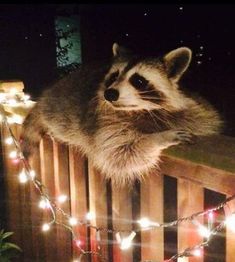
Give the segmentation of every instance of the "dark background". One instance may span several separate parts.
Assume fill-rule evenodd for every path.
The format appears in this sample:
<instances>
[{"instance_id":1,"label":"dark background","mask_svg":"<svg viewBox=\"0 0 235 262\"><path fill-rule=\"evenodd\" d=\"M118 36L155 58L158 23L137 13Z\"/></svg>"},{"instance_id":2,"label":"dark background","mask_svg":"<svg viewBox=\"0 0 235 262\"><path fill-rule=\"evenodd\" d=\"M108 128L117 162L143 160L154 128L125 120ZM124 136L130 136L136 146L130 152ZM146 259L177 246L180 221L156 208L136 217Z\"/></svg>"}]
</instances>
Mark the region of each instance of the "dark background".
<instances>
[{"instance_id":1,"label":"dark background","mask_svg":"<svg viewBox=\"0 0 235 262\"><path fill-rule=\"evenodd\" d=\"M55 29L55 17L62 14L69 15L76 14L80 15L82 54L82 61L86 62L111 57L111 46L115 41L140 53L155 56L181 46L189 46L193 52L193 60L190 67L181 82L186 89L195 91L209 100L220 112L226 123L224 134L235 136L235 107L234 103L235 69L235 39L234 35L235 13L235 5L231 4L139 4L67 4L22 4L0 5L0 79L22 79L25 84L25 90L36 98L47 85L58 77L56 62Z\"/></svg>"}]
</instances>

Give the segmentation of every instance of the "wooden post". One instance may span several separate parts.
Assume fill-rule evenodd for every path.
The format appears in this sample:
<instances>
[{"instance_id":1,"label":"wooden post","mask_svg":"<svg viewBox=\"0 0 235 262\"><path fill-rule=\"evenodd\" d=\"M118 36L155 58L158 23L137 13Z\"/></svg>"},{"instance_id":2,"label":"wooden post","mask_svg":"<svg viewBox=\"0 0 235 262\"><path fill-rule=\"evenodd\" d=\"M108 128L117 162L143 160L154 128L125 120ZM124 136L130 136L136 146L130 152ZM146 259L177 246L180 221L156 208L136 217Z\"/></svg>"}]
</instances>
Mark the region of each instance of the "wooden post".
<instances>
[{"instance_id":1,"label":"wooden post","mask_svg":"<svg viewBox=\"0 0 235 262\"><path fill-rule=\"evenodd\" d=\"M147 179L142 182L141 189L141 218L147 217L152 221L160 223L164 222L163 221L163 210L164 206L163 191L163 175L155 174L157 173L152 173ZM163 228L156 228L158 229L147 231L142 231L141 236L141 254L142 260L149 260L163 261L164 257L164 235Z\"/></svg>"},{"instance_id":2,"label":"wooden post","mask_svg":"<svg viewBox=\"0 0 235 262\"><path fill-rule=\"evenodd\" d=\"M116 229L120 229L130 231L132 230L132 196L130 188L127 186L120 188L113 188L112 191L112 210L113 228ZM131 247L126 250L122 250L120 249L120 245L117 241L114 234L113 245L113 258L115 262L119 262L120 261L125 262L129 262L133 261L133 247ZM127 237L130 233L126 232L128 233L125 233L121 234L122 239L123 238Z\"/></svg>"},{"instance_id":3,"label":"wooden post","mask_svg":"<svg viewBox=\"0 0 235 262\"><path fill-rule=\"evenodd\" d=\"M107 193L106 182L103 180L101 175L96 171L92 165L88 161L89 185L89 211L95 216L91 220L91 224L97 227L101 227L108 228L107 213L108 215L107 208ZM105 231L100 232L101 238L100 244L97 240L97 233L95 229L90 229L90 243L92 251L101 252L103 257L108 258L107 242L108 240L108 233ZM97 262L101 260L96 256L92 256L92 262Z\"/></svg>"},{"instance_id":4,"label":"wooden post","mask_svg":"<svg viewBox=\"0 0 235 262\"><path fill-rule=\"evenodd\" d=\"M234 261L235 259L235 232L230 229L227 226L226 231L226 262ZM235 212L235 200L232 201L226 204L225 208L225 212L226 216L231 216L231 214ZM229 197L228 195L227 197Z\"/></svg>"},{"instance_id":5,"label":"wooden post","mask_svg":"<svg viewBox=\"0 0 235 262\"><path fill-rule=\"evenodd\" d=\"M72 147L69 147L69 158L70 180L70 190L71 212L71 216L79 220L84 220L85 215L88 211L87 205L88 201L87 197L88 195L86 181L86 160L77 150ZM75 232L81 242L81 246L84 250L88 250L88 238L87 229L85 225L82 226L77 224ZM79 256L80 252L78 247L73 243L73 258L75 259Z\"/></svg>"},{"instance_id":6,"label":"wooden post","mask_svg":"<svg viewBox=\"0 0 235 262\"><path fill-rule=\"evenodd\" d=\"M43 212L44 211L39 208L40 195L38 191L32 183L31 184L31 204L32 202L31 208L32 230L32 242L33 256L35 260L35 261L39 261L45 259L46 253L45 255L44 235L41 229L41 225L43 221ZM40 181L42 180L41 177L40 152L39 148L36 148L34 153L29 162L31 167L35 172L36 178Z\"/></svg>"},{"instance_id":7,"label":"wooden post","mask_svg":"<svg viewBox=\"0 0 235 262\"><path fill-rule=\"evenodd\" d=\"M178 191L177 195L178 203L178 218L189 216L192 214L199 212L203 210L204 196L204 191L201 186L186 180L178 179ZM188 222L178 225L178 254L184 250L189 247L195 246L203 241L203 237L198 234L197 227ZM185 262L203 262L203 256L201 257L196 257L184 258ZM198 222L203 223L203 220L199 220ZM190 176L190 172L188 175Z\"/></svg>"},{"instance_id":8,"label":"wooden post","mask_svg":"<svg viewBox=\"0 0 235 262\"><path fill-rule=\"evenodd\" d=\"M69 199L70 195L69 174L69 156L68 147L64 145L54 141L53 145L54 159L54 166L55 188L55 196L56 204L61 208L67 213L70 214L70 203ZM71 257L72 246L71 245L71 233L67 230L61 226L57 226L57 252L58 252L57 256L63 261L69 261ZM67 201L60 203L57 198L62 195L67 196ZM61 213L58 212L57 217L60 221L68 222Z\"/></svg>"},{"instance_id":9,"label":"wooden post","mask_svg":"<svg viewBox=\"0 0 235 262\"><path fill-rule=\"evenodd\" d=\"M51 197L55 197L55 182L54 173L53 152L53 143L49 137L45 137L41 143L40 146L41 171L42 182L46 187ZM56 244L57 242L56 225L53 225L49 232L43 232L41 233L45 233L44 236L45 241L46 259L44 260L55 261L57 260L57 248ZM50 209L47 214L45 210L44 212L44 219L41 223L46 223L51 221L52 218Z\"/></svg>"},{"instance_id":10,"label":"wooden post","mask_svg":"<svg viewBox=\"0 0 235 262\"><path fill-rule=\"evenodd\" d=\"M7 216L6 214L7 220L7 230L14 232L12 239L12 241L19 245L23 250L23 242L21 236L22 236L21 219L21 207L20 188L21 186L18 179L18 175L21 170L21 166L17 163L13 163L12 159L9 158L9 153L15 149L13 145L9 146L2 142L3 146L3 157L5 177L6 195L7 211L6 209ZM4 142L9 135L8 131L4 127L2 130L2 138ZM14 134L17 135L17 125L12 123L11 128Z\"/></svg>"}]
</instances>

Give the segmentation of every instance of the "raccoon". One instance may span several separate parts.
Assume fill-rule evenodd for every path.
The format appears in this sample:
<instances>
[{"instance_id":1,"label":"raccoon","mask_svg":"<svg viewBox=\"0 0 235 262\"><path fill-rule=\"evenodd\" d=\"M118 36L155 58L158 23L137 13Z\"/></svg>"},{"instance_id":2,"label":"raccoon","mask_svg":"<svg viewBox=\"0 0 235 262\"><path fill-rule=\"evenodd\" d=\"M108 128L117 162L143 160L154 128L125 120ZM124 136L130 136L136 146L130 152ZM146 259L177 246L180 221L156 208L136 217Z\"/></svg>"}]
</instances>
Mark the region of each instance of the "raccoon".
<instances>
[{"instance_id":1,"label":"raccoon","mask_svg":"<svg viewBox=\"0 0 235 262\"><path fill-rule=\"evenodd\" d=\"M38 146L41 137L46 133L60 141L79 148L106 179L110 179L113 184L121 185L139 180L159 166L160 157L162 150L174 145L185 142L190 142L193 137L210 135L218 133L223 125L218 113L209 103L198 101L183 93L179 87L179 81L190 64L192 53L188 47L180 47L158 58L147 58L132 54L114 42L113 47L113 58L103 66L97 65L83 65L77 70L60 80L44 91L35 106L24 121L22 135L22 148L24 155L28 158L33 152L34 148Z\"/></svg>"}]
</instances>

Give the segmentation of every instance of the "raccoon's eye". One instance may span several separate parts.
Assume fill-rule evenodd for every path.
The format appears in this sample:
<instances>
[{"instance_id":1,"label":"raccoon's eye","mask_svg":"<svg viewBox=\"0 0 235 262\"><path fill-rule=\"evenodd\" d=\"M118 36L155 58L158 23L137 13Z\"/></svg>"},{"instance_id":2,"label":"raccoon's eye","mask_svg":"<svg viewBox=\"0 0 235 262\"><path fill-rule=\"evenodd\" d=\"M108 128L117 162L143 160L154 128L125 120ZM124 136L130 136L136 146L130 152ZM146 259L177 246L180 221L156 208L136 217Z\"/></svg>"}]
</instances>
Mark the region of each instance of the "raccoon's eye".
<instances>
[{"instance_id":1,"label":"raccoon's eye","mask_svg":"<svg viewBox=\"0 0 235 262\"><path fill-rule=\"evenodd\" d=\"M119 71L115 71L117 72L113 72L105 82L105 86L108 87L112 85L117 79L119 74Z\"/></svg>"},{"instance_id":2,"label":"raccoon's eye","mask_svg":"<svg viewBox=\"0 0 235 262\"><path fill-rule=\"evenodd\" d=\"M130 78L129 80L132 85L137 89L141 91L145 90L148 84L148 80L147 80L142 76L137 73L134 73Z\"/></svg>"}]
</instances>

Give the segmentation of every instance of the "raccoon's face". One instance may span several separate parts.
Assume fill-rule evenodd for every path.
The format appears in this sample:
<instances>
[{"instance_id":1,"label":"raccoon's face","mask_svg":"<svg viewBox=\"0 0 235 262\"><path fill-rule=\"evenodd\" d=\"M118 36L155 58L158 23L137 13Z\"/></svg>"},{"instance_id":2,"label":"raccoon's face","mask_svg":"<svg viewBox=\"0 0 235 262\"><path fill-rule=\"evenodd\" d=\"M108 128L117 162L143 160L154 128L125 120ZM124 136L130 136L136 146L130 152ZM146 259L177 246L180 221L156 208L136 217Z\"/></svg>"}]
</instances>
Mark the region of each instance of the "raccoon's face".
<instances>
[{"instance_id":1,"label":"raccoon's face","mask_svg":"<svg viewBox=\"0 0 235 262\"><path fill-rule=\"evenodd\" d=\"M124 59L126 58L117 59L106 76L103 83L102 89L100 94L107 103L117 110L149 110L165 108L178 109L182 107L182 95L177 86L177 82L188 66L191 58L191 51L187 48L179 48L164 56L163 61L156 59ZM118 53L119 47L114 43L113 50L115 56L121 55Z\"/></svg>"}]
</instances>

